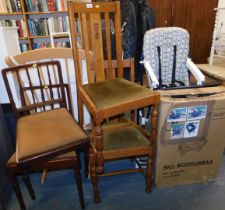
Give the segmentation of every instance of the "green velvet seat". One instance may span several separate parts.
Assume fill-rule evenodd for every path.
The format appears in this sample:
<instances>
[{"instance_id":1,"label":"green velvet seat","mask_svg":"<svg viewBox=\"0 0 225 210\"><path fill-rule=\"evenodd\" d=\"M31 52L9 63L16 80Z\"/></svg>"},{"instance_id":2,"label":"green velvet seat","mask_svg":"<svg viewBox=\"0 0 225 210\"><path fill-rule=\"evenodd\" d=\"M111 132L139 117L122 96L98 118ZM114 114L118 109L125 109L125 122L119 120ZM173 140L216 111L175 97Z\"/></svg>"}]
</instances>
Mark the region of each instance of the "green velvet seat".
<instances>
[{"instance_id":1,"label":"green velvet seat","mask_svg":"<svg viewBox=\"0 0 225 210\"><path fill-rule=\"evenodd\" d=\"M103 139L104 143L103 144L104 146L103 150L106 151L120 149L136 148L137 147L150 146L149 140L148 139L139 129L127 122L123 122L119 123L116 123L110 124L103 126Z\"/></svg>"},{"instance_id":2,"label":"green velvet seat","mask_svg":"<svg viewBox=\"0 0 225 210\"><path fill-rule=\"evenodd\" d=\"M153 91L149 89L139 85L133 82L123 79L118 78L116 79L115 79L94 83L83 85L83 88L92 101L94 105L95 105L97 109L105 109L117 106L121 104L132 102L135 100L142 99L146 97L148 97L153 94Z\"/></svg>"}]
</instances>

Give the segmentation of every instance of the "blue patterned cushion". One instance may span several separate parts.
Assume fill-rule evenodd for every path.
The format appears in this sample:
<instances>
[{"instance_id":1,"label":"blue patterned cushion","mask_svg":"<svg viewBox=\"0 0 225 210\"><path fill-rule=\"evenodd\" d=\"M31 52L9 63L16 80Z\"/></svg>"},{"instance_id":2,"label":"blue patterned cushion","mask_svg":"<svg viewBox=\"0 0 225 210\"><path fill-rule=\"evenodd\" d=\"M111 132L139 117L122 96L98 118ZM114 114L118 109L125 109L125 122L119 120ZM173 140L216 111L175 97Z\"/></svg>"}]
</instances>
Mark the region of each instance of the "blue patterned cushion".
<instances>
[{"instance_id":1,"label":"blue patterned cushion","mask_svg":"<svg viewBox=\"0 0 225 210\"><path fill-rule=\"evenodd\" d=\"M189 84L189 78L188 71L186 66L186 62L189 52L189 33L184 29L177 27L165 27L163 28L158 28L152 29L146 32L144 38L143 51L144 55L144 59L149 62L153 70L156 75L157 79L159 79L159 61L157 48L159 45L161 52L161 71L163 84L167 85L171 84L172 72L173 66L174 50L174 46L177 46L176 61L176 80L181 81L188 86ZM150 88L151 86L151 80L148 74L148 81Z\"/></svg>"}]
</instances>

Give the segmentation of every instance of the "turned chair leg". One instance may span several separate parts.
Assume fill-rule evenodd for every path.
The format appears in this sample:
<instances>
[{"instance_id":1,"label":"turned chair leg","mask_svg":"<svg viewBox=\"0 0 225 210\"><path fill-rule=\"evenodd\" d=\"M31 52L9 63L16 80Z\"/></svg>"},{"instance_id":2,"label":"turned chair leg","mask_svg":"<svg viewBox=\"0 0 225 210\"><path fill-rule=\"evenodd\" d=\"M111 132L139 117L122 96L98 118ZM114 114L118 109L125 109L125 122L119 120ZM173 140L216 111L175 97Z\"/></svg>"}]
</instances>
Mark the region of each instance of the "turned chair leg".
<instances>
[{"instance_id":1,"label":"turned chair leg","mask_svg":"<svg viewBox=\"0 0 225 210\"><path fill-rule=\"evenodd\" d=\"M25 175L23 175L23 180L25 184L30 196L32 199L33 200L37 199L35 198L35 194L30 180L29 176Z\"/></svg>"},{"instance_id":2,"label":"turned chair leg","mask_svg":"<svg viewBox=\"0 0 225 210\"><path fill-rule=\"evenodd\" d=\"M8 173L9 178L12 185L14 191L17 197L20 207L21 210L26 210L26 207L21 193L19 184L17 179L15 175L10 173Z\"/></svg>"},{"instance_id":3,"label":"turned chair leg","mask_svg":"<svg viewBox=\"0 0 225 210\"><path fill-rule=\"evenodd\" d=\"M78 159L76 159L76 162L74 170L75 178L76 182L79 195L80 204L82 209L86 208L85 207L84 202L83 192L81 179L80 168L80 163L79 165L80 160Z\"/></svg>"},{"instance_id":4,"label":"turned chair leg","mask_svg":"<svg viewBox=\"0 0 225 210\"><path fill-rule=\"evenodd\" d=\"M153 167L153 150L152 147L149 151L148 159L147 162L146 177L146 192L149 193L152 191L152 183Z\"/></svg>"},{"instance_id":5,"label":"turned chair leg","mask_svg":"<svg viewBox=\"0 0 225 210\"><path fill-rule=\"evenodd\" d=\"M93 186L94 200L95 203L99 203L100 202L100 198L98 186L98 177L96 169L97 168L96 166L96 162L95 157L96 159L95 155L96 156L92 150L91 148L90 150L90 154L89 156L90 160L89 158L90 170L91 182Z\"/></svg>"},{"instance_id":6,"label":"turned chair leg","mask_svg":"<svg viewBox=\"0 0 225 210\"><path fill-rule=\"evenodd\" d=\"M104 172L104 158L102 150L103 150L103 129L101 123L102 122L96 122L95 129L95 134L96 146L97 154L95 158L96 158L96 164L95 164L97 168L96 169L97 174L103 174Z\"/></svg>"},{"instance_id":7,"label":"turned chair leg","mask_svg":"<svg viewBox=\"0 0 225 210\"><path fill-rule=\"evenodd\" d=\"M159 106L156 105L152 106L152 112L150 124L151 129L150 142L150 147L149 151L147 164L146 179L146 192L151 192L152 188L152 183L153 167L154 149L155 144L157 139L157 133L158 115L159 115L158 111L158 107Z\"/></svg>"}]
</instances>

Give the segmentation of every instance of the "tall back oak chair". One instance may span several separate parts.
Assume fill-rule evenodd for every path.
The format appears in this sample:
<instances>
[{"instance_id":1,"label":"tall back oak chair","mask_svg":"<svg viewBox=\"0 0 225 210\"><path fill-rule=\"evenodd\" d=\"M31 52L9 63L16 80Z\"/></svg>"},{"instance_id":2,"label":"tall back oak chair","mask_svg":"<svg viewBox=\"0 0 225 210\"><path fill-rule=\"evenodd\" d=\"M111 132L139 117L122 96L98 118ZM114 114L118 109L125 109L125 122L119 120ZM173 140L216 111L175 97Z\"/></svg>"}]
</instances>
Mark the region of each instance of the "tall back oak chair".
<instances>
[{"instance_id":1,"label":"tall back oak chair","mask_svg":"<svg viewBox=\"0 0 225 210\"><path fill-rule=\"evenodd\" d=\"M70 95L68 89L68 85L63 82L60 63L57 61L44 62L22 65L4 69L2 71L3 78L13 111L17 118L16 152L12 156L7 163L6 169L13 187L18 199L21 209L26 209L18 183L17 179L17 175L23 175L25 183L32 198L35 198L31 183L27 175L32 172L37 172L44 169L53 170L74 169L81 205L84 209L84 203L80 173L80 165L79 154L74 152L79 149L87 148L89 143L86 135L72 117Z\"/></svg>"},{"instance_id":2,"label":"tall back oak chair","mask_svg":"<svg viewBox=\"0 0 225 210\"><path fill-rule=\"evenodd\" d=\"M89 111L92 118L92 131L90 135L91 141L90 154L90 173L94 194L94 200L96 203L100 201L98 182L98 177L103 174L112 175L131 172L131 170L116 171L105 173L104 166L105 161L142 156L147 156L148 158L146 173L146 191L151 192L152 176L152 171L154 148L157 132L157 118L158 114L157 107L159 103L159 94L128 80L123 79L123 67L121 43L120 6L119 2L81 3L68 2L69 19L73 53L75 64L76 79L78 98L79 122L83 126L82 111L83 103ZM115 118L143 106L153 105L151 133L144 131L133 121L123 119L115 120ZM82 66L79 57L79 49L85 49L85 65L87 68L88 84L82 84ZM132 172L143 172L143 169L134 169ZM112 117L114 120L107 123Z\"/></svg>"}]
</instances>

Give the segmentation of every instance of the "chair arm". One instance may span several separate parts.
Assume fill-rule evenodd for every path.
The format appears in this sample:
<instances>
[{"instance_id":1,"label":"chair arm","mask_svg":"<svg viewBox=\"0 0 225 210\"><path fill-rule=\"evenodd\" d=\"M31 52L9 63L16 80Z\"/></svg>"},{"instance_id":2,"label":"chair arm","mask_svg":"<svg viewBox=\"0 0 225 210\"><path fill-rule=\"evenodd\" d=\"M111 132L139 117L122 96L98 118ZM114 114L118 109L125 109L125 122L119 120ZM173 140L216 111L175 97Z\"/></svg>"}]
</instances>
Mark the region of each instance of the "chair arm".
<instances>
[{"instance_id":1,"label":"chair arm","mask_svg":"<svg viewBox=\"0 0 225 210\"><path fill-rule=\"evenodd\" d=\"M154 72L153 71L153 70L149 62L145 60L144 60L139 63L143 63L145 68L148 73L148 75L149 75L152 82L151 86L153 87L151 88L157 88L159 86L159 82Z\"/></svg>"},{"instance_id":2,"label":"chair arm","mask_svg":"<svg viewBox=\"0 0 225 210\"><path fill-rule=\"evenodd\" d=\"M187 58L186 67L187 65L187 67L191 72L197 81L197 85L203 85L203 84L205 81L205 76L203 74L196 65L192 62L190 58Z\"/></svg>"}]
</instances>

